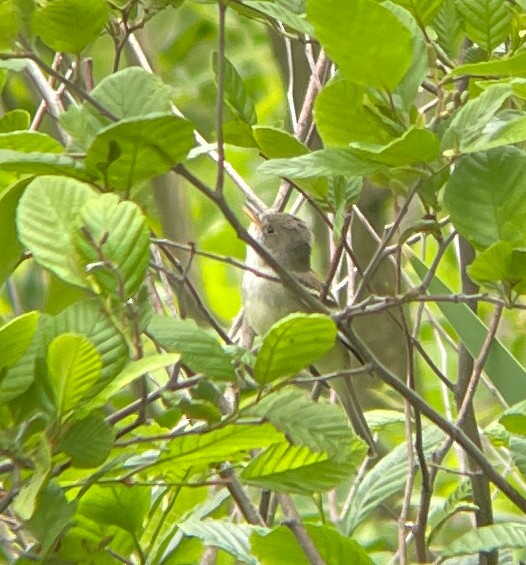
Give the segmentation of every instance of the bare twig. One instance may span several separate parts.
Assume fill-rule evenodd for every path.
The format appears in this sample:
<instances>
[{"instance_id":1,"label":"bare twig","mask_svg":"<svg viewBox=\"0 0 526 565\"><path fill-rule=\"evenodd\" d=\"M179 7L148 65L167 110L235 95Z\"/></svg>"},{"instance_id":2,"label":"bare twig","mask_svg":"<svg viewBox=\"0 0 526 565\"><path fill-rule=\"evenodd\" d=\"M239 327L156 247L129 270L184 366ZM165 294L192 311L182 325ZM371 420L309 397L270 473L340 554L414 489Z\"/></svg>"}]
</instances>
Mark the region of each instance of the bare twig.
<instances>
[{"instance_id":1,"label":"bare twig","mask_svg":"<svg viewBox=\"0 0 526 565\"><path fill-rule=\"evenodd\" d=\"M311 564L312 565L326 565L325 561L322 558L304 526L291 498L288 494L278 494L277 497L285 515L285 519L283 523L291 530L304 553Z\"/></svg>"},{"instance_id":2,"label":"bare twig","mask_svg":"<svg viewBox=\"0 0 526 565\"><path fill-rule=\"evenodd\" d=\"M227 464L219 471L221 477L226 480L226 486L240 511L245 519L249 524L265 526L265 522L255 507L239 481L232 466Z\"/></svg>"}]
</instances>

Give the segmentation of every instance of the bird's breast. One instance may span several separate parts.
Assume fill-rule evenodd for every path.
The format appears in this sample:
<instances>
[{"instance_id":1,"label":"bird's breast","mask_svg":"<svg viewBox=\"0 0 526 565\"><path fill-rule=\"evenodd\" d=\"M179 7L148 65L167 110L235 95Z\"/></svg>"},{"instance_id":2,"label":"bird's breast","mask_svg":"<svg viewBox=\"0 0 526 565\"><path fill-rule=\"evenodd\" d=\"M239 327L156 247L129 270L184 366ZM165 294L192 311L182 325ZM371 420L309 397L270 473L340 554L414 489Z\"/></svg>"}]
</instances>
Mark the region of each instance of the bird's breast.
<instances>
[{"instance_id":1,"label":"bird's breast","mask_svg":"<svg viewBox=\"0 0 526 565\"><path fill-rule=\"evenodd\" d=\"M298 312L304 310L300 302L291 291L278 282L272 281L247 271L243 276L242 291L245 315L249 324L256 333L263 336L270 328L275 323L282 318L294 312Z\"/></svg>"}]
</instances>

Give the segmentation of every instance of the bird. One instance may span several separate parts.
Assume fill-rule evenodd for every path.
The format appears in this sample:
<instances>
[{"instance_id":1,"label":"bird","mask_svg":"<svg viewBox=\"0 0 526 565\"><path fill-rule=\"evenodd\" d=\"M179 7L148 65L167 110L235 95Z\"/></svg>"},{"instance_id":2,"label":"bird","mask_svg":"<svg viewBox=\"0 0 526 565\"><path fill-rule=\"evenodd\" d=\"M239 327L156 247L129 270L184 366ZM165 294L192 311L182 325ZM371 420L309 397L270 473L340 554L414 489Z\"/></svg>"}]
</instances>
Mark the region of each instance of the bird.
<instances>
[{"instance_id":1,"label":"bird","mask_svg":"<svg viewBox=\"0 0 526 565\"><path fill-rule=\"evenodd\" d=\"M311 268L312 232L303 220L291 214L271 211L260 214L251 209L244 209L252 221L248 233L263 247L286 269L290 272L310 291L319 295L322 289L322 283ZM258 335L264 336L272 326L283 317L296 312L306 312L307 308L294 292L283 284L261 256L251 246L247 246L246 263L249 268L244 272L242 282L242 297L245 319L249 327ZM355 431L368 444L370 456L376 454L376 445L362 410L361 410L351 378L342 376L330 379L330 385L335 391ZM335 345L324 357L314 364L317 371L321 374L332 373L351 368L356 362L345 345L338 338Z\"/></svg>"}]
</instances>

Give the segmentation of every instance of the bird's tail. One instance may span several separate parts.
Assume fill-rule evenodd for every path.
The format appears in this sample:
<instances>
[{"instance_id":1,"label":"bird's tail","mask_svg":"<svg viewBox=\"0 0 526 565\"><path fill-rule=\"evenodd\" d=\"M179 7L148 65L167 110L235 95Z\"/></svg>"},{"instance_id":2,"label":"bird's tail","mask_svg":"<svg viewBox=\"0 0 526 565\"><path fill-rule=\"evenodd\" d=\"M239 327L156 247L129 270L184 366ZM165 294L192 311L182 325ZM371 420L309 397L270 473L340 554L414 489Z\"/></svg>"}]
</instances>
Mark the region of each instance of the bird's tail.
<instances>
[{"instance_id":1,"label":"bird's tail","mask_svg":"<svg viewBox=\"0 0 526 565\"><path fill-rule=\"evenodd\" d=\"M336 392L355 432L366 442L369 447L369 455L374 458L377 454L377 450L375 442L362 410L359 404L355 389L349 377L339 377L331 380L331 385Z\"/></svg>"}]
</instances>

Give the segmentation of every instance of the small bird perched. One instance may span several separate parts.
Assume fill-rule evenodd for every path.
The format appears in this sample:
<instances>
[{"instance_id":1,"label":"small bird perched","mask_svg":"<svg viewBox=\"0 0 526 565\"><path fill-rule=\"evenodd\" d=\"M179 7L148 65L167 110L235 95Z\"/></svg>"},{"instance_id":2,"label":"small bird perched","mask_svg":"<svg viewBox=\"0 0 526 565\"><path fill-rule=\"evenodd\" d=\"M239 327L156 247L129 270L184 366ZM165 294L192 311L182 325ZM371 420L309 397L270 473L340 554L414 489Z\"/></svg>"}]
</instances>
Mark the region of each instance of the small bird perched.
<instances>
[{"instance_id":1,"label":"small bird perched","mask_svg":"<svg viewBox=\"0 0 526 565\"><path fill-rule=\"evenodd\" d=\"M310 290L319 293L323 285L311 269L312 234L306 224L295 216L285 213L268 212L259 216L247 211L253 222L248 231L283 267L296 276L298 280ZM288 289L279 281L273 280L250 271L245 271L242 284L242 292L245 317L248 324L257 334L264 335L272 325L282 318L294 312L305 312L306 308L292 290ZM371 453L376 453L376 447L364 416L358 404L357 398L350 378L338 377L330 380L330 384L337 394L355 431L369 444ZM339 340L330 352L325 355L316 365L316 369L322 374L351 368L351 357L346 347ZM275 277L276 275L254 249L247 247L246 264L257 271Z\"/></svg>"}]
</instances>

